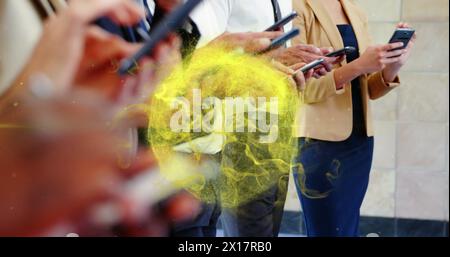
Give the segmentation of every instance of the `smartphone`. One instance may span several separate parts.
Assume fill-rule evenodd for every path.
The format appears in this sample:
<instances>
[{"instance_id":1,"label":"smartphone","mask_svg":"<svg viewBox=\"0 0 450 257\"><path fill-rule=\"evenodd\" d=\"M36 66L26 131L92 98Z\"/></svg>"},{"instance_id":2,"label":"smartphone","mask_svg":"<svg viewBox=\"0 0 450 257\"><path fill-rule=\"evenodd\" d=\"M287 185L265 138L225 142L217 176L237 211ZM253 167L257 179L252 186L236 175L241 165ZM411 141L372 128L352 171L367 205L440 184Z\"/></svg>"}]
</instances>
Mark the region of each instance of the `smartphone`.
<instances>
[{"instance_id":1,"label":"smartphone","mask_svg":"<svg viewBox=\"0 0 450 257\"><path fill-rule=\"evenodd\" d=\"M264 50L258 53L258 54L262 54L270 51L279 47L283 45L288 41L293 38L299 35L300 34L300 30L298 29L294 29L273 40L272 41L270 46Z\"/></svg>"},{"instance_id":2,"label":"smartphone","mask_svg":"<svg viewBox=\"0 0 450 257\"><path fill-rule=\"evenodd\" d=\"M145 56L152 52L159 42L165 39L169 34L182 26L184 22L188 17L191 12L203 1L201 0L188 0L186 3L176 9L162 20L148 36L148 40L145 42L143 47L135 54L129 58L122 61L118 71L119 75L123 75L127 74L130 70L134 68L137 62Z\"/></svg>"},{"instance_id":3,"label":"smartphone","mask_svg":"<svg viewBox=\"0 0 450 257\"><path fill-rule=\"evenodd\" d=\"M356 51L356 48L349 46L343 48L330 53L325 56L328 57L338 57L343 55L347 55Z\"/></svg>"},{"instance_id":4,"label":"smartphone","mask_svg":"<svg viewBox=\"0 0 450 257\"><path fill-rule=\"evenodd\" d=\"M291 14L283 18L265 30L265 31L269 32L270 31L275 31L283 27L299 15L295 12L292 12Z\"/></svg>"},{"instance_id":5,"label":"smartphone","mask_svg":"<svg viewBox=\"0 0 450 257\"><path fill-rule=\"evenodd\" d=\"M411 28L397 28L390 40L389 43L403 42L403 47L400 47L396 49L390 50L393 51L403 49L405 49L414 35L415 34L415 30Z\"/></svg>"},{"instance_id":6,"label":"smartphone","mask_svg":"<svg viewBox=\"0 0 450 257\"><path fill-rule=\"evenodd\" d=\"M324 62L325 61L322 57L321 59L318 59L304 66L300 69L301 72L306 73L312 69L317 68L315 67L321 66Z\"/></svg>"}]
</instances>

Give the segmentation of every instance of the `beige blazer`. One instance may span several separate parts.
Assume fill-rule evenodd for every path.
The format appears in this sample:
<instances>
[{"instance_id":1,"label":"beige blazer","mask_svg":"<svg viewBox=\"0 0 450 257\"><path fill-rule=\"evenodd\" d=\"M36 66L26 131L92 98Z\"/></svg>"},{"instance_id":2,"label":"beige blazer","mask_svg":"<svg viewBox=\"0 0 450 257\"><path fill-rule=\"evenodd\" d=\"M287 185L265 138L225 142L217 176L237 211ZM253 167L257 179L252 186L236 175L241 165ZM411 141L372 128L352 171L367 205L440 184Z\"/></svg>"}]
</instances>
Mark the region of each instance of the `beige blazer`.
<instances>
[{"instance_id":1,"label":"beige blazer","mask_svg":"<svg viewBox=\"0 0 450 257\"><path fill-rule=\"evenodd\" d=\"M300 92L301 104L296 123L295 136L330 141L342 141L350 137L353 127L353 119L351 83L348 83L342 90L336 90L333 71L319 79L312 79L308 81L306 87ZM294 10L299 14L293 25L301 30L301 35L293 40L293 44L310 44L320 47L331 47L338 49L343 48L343 42L339 31L327 11L318 0L294 0ZM378 72L373 74L367 74L359 78L361 83L362 95L366 121L367 135L374 136L371 111L369 100L380 98L399 85L398 77L394 83L386 84L383 80L382 73ZM371 44L371 38L369 34L367 16L352 0L340 0L357 36L361 55ZM345 61L340 65L346 65Z\"/></svg>"}]
</instances>

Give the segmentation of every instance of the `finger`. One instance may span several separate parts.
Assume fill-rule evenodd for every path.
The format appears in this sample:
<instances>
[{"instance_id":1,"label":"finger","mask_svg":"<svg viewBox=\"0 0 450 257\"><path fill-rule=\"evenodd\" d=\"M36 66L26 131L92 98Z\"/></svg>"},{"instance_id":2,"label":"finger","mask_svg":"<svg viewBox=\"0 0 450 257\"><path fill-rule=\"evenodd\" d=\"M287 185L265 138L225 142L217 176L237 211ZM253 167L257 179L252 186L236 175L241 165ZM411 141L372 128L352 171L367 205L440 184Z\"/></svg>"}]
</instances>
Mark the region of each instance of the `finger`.
<instances>
[{"instance_id":1,"label":"finger","mask_svg":"<svg viewBox=\"0 0 450 257\"><path fill-rule=\"evenodd\" d=\"M184 221L193 217L197 214L200 209L200 204L195 198L190 195L186 193L182 193L175 196L170 199L167 204L166 211L168 218L174 221L180 222Z\"/></svg>"},{"instance_id":2,"label":"finger","mask_svg":"<svg viewBox=\"0 0 450 257\"><path fill-rule=\"evenodd\" d=\"M301 72L296 72L293 77L294 77L295 83L296 81L297 89L299 90L303 90L304 87L306 83L306 80L304 74Z\"/></svg>"},{"instance_id":3,"label":"finger","mask_svg":"<svg viewBox=\"0 0 450 257\"><path fill-rule=\"evenodd\" d=\"M117 36L111 34L95 26L93 26L88 29L86 42L88 53L92 58L95 63L103 63L112 59L117 58L122 58L128 56L137 51L140 45L136 44L132 44L127 42L121 38ZM105 47L106 44L109 47Z\"/></svg>"},{"instance_id":4,"label":"finger","mask_svg":"<svg viewBox=\"0 0 450 257\"><path fill-rule=\"evenodd\" d=\"M273 39L278 37L282 35L283 33L279 31L273 31L269 32L261 32L249 33L245 33L248 39L249 38L255 39L260 38L266 38Z\"/></svg>"},{"instance_id":5,"label":"finger","mask_svg":"<svg viewBox=\"0 0 450 257\"><path fill-rule=\"evenodd\" d=\"M402 57L393 57L391 58L386 58L381 60L382 63L385 64L389 64L396 63L400 61Z\"/></svg>"},{"instance_id":6,"label":"finger","mask_svg":"<svg viewBox=\"0 0 450 257\"><path fill-rule=\"evenodd\" d=\"M397 43L392 43L385 45L381 47L381 50L385 51L389 51L394 49L403 47L404 46L403 42L395 42Z\"/></svg>"},{"instance_id":7,"label":"finger","mask_svg":"<svg viewBox=\"0 0 450 257\"><path fill-rule=\"evenodd\" d=\"M150 151L141 149L136 157L134 162L133 162L129 168L120 170L122 176L123 175L126 178L130 178L135 176L143 172L145 172L157 165L157 161L153 154Z\"/></svg>"},{"instance_id":8,"label":"finger","mask_svg":"<svg viewBox=\"0 0 450 257\"><path fill-rule=\"evenodd\" d=\"M145 17L145 11L143 10L137 5L132 1L124 1L126 2L118 3L116 7L105 13L105 16L113 18L115 17L118 24L127 26L136 24L137 23Z\"/></svg>"},{"instance_id":9,"label":"finger","mask_svg":"<svg viewBox=\"0 0 450 257\"><path fill-rule=\"evenodd\" d=\"M168 12L172 11L173 9L181 4L181 1L179 0L162 0L164 1L158 0L160 1L157 1L158 6L160 6L163 11L167 13Z\"/></svg>"},{"instance_id":10,"label":"finger","mask_svg":"<svg viewBox=\"0 0 450 257\"><path fill-rule=\"evenodd\" d=\"M100 17L105 16L109 17L115 20L122 25L129 25L137 23L141 19L145 16L145 12L136 4L132 1L124 0L99 0L83 1L77 0L79 1L71 1L67 10L71 15L76 20L82 23L87 24L91 22Z\"/></svg>"},{"instance_id":11,"label":"finger","mask_svg":"<svg viewBox=\"0 0 450 257\"><path fill-rule=\"evenodd\" d=\"M332 47L323 47L325 48L321 48L321 52L323 56L324 56L330 53L334 50Z\"/></svg>"},{"instance_id":12,"label":"finger","mask_svg":"<svg viewBox=\"0 0 450 257\"><path fill-rule=\"evenodd\" d=\"M298 90L297 81L296 83L295 75L291 75L293 76L288 76L287 79L289 84L294 90Z\"/></svg>"},{"instance_id":13,"label":"finger","mask_svg":"<svg viewBox=\"0 0 450 257\"><path fill-rule=\"evenodd\" d=\"M305 74L305 79L306 81L313 77L314 73L314 70L311 70L306 73L308 74Z\"/></svg>"},{"instance_id":14,"label":"finger","mask_svg":"<svg viewBox=\"0 0 450 257\"><path fill-rule=\"evenodd\" d=\"M182 46L182 42L179 36L176 35L178 34L173 33L171 34L167 37L167 42L172 45L172 47L176 49L180 49Z\"/></svg>"},{"instance_id":15,"label":"finger","mask_svg":"<svg viewBox=\"0 0 450 257\"><path fill-rule=\"evenodd\" d=\"M333 69L333 65L335 62L336 58L333 58L329 59L323 63L323 68L328 72L329 72Z\"/></svg>"},{"instance_id":16,"label":"finger","mask_svg":"<svg viewBox=\"0 0 450 257\"><path fill-rule=\"evenodd\" d=\"M416 41L417 37L417 33L416 31L413 35L412 39L411 39L410 43L413 43L413 45Z\"/></svg>"},{"instance_id":17,"label":"finger","mask_svg":"<svg viewBox=\"0 0 450 257\"><path fill-rule=\"evenodd\" d=\"M297 49L305 52L309 52L311 54L315 55L317 57L323 56L321 49L313 45L300 44L295 46Z\"/></svg>"},{"instance_id":18,"label":"finger","mask_svg":"<svg viewBox=\"0 0 450 257\"><path fill-rule=\"evenodd\" d=\"M307 52L303 51L298 53L302 61L306 63L309 63L323 57L323 56L315 54L314 54Z\"/></svg>"},{"instance_id":19,"label":"finger","mask_svg":"<svg viewBox=\"0 0 450 257\"><path fill-rule=\"evenodd\" d=\"M291 69L297 72L299 69L303 67L306 63L298 63L296 64L295 64L289 67L291 68Z\"/></svg>"},{"instance_id":20,"label":"finger","mask_svg":"<svg viewBox=\"0 0 450 257\"><path fill-rule=\"evenodd\" d=\"M259 38L257 39L253 39L249 41L247 41L245 46L244 49L247 53L255 53L263 51L268 48L271 44L271 40L268 38Z\"/></svg>"},{"instance_id":21,"label":"finger","mask_svg":"<svg viewBox=\"0 0 450 257\"><path fill-rule=\"evenodd\" d=\"M162 42L158 44L153 53L152 58L155 60L156 64L159 64L164 62L169 56L172 48L170 44L167 44L166 42Z\"/></svg>"},{"instance_id":22,"label":"finger","mask_svg":"<svg viewBox=\"0 0 450 257\"><path fill-rule=\"evenodd\" d=\"M317 73L321 76L321 77L326 75L328 72L326 68L322 68L318 69Z\"/></svg>"},{"instance_id":23,"label":"finger","mask_svg":"<svg viewBox=\"0 0 450 257\"><path fill-rule=\"evenodd\" d=\"M387 52L384 54L383 58L389 58L403 55L404 54L408 51L404 49L400 49L398 50Z\"/></svg>"},{"instance_id":24,"label":"finger","mask_svg":"<svg viewBox=\"0 0 450 257\"><path fill-rule=\"evenodd\" d=\"M274 67L275 68L280 71L290 76L294 75L295 72L290 68L289 67L282 64L282 63L275 61L273 61L272 64Z\"/></svg>"},{"instance_id":25,"label":"finger","mask_svg":"<svg viewBox=\"0 0 450 257\"><path fill-rule=\"evenodd\" d=\"M346 61L347 55L345 54L341 56L336 60L335 64L337 64L343 62L345 59Z\"/></svg>"},{"instance_id":26,"label":"finger","mask_svg":"<svg viewBox=\"0 0 450 257\"><path fill-rule=\"evenodd\" d=\"M410 27L408 23L404 22L400 22L397 27L400 28L409 28Z\"/></svg>"}]
</instances>

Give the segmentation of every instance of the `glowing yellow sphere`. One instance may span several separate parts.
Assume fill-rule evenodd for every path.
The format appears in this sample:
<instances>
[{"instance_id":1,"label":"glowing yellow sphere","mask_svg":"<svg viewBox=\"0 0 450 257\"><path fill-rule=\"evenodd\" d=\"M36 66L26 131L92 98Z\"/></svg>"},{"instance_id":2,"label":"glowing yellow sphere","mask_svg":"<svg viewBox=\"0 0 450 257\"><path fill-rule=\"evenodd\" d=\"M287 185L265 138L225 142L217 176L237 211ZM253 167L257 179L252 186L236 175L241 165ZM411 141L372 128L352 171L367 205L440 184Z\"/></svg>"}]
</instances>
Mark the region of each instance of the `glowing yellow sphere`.
<instances>
[{"instance_id":1,"label":"glowing yellow sphere","mask_svg":"<svg viewBox=\"0 0 450 257\"><path fill-rule=\"evenodd\" d=\"M262 58L220 48L209 47L196 51L189 61L178 67L164 80L156 91L150 102L149 128L148 139L159 163L162 174L176 185L187 190L205 202L212 202L219 195L223 207L235 207L250 201L259 195L286 180L292 167L291 160L295 156L297 147L292 136L295 116L298 108L298 94L289 82L286 75L276 70L270 62Z\"/></svg>"}]
</instances>

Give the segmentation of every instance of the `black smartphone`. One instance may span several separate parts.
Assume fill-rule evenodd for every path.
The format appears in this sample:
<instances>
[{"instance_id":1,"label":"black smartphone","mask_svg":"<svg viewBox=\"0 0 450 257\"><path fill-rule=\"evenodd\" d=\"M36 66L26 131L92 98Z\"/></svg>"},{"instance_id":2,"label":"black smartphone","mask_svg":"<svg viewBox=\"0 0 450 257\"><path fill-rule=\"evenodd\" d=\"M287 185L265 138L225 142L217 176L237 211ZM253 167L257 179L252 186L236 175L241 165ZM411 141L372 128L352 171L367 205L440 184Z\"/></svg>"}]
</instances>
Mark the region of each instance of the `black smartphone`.
<instances>
[{"instance_id":1,"label":"black smartphone","mask_svg":"<svg viewBox=\"0 0 450 257\"><path fill-rule=\"evenodd\" d=\"M315 67L321 66L324 62L325 61L322 57L321 59L318 59L304 66L300 69L301 72L306 73L312 69L317 68Z\"/></svg>"},{"instance_id":2,"label":"black smartphone","mask_svg":"<svg viewBox=\"0 0 450 257\"><path fill-rule=\"evenodd\" d=\"M390 50L393 51L403 49L405 49L413 37L415 33L415 30L411 28L397 28L390 40L389 43L403 42L403 47L400 47L396 49Z\"/></svg>"},{"instance_id":3,"label":"black smartphone","mask_svg":"<svg viewBox=\"0 0 450 257\"><path fill-rule=\"evenodd\" d=\"M299 15L295 12L292 12L291 14L283 18L265 30L266 31L275 31L283 27Z\"/></svg>"},{"instance_id":4,"label":"black smartphone","mask_svg":"<svg viewBox=\"0 0 450 257\"><path fill-rule=\"evenodd\" d=\"M272 41L269 47L262 51L257 54L262 54L270 51L279 47L283 45L289 40L299 35L300 34L300 30L298 29L294 29L273 40Z\"/></svg>"},{"instance_id":5,"label":"black smartphone","mask_svg":"<svg viewBox=\"0 0 450 257\"><path fill-rule=\"evenodd\" d=\"M356 48L349 46L343 48L330 53L325 56L328 57L338 57L343 55L347 55L356 51Z\"/></svg>"},{"instance_id":6,"label":"black smartphone","mask_svg":"<svg viewBox=\"0 0 450 257\"><path fill-rule=\"evenodd\" d=\"M148 36L148 40L147 40L142 48L135 54L129 58L122 61L118 71L119 75L123 75L127 74L130 70L134 68L137 62L142 58L152 52L159 42L167 38L169 34L182 26L184 22L188 17L191 12L199 5L202 0L189 0L181 6L176 8L173 12L167 15L155 28Z\"/></svg>"}]
</instances>

